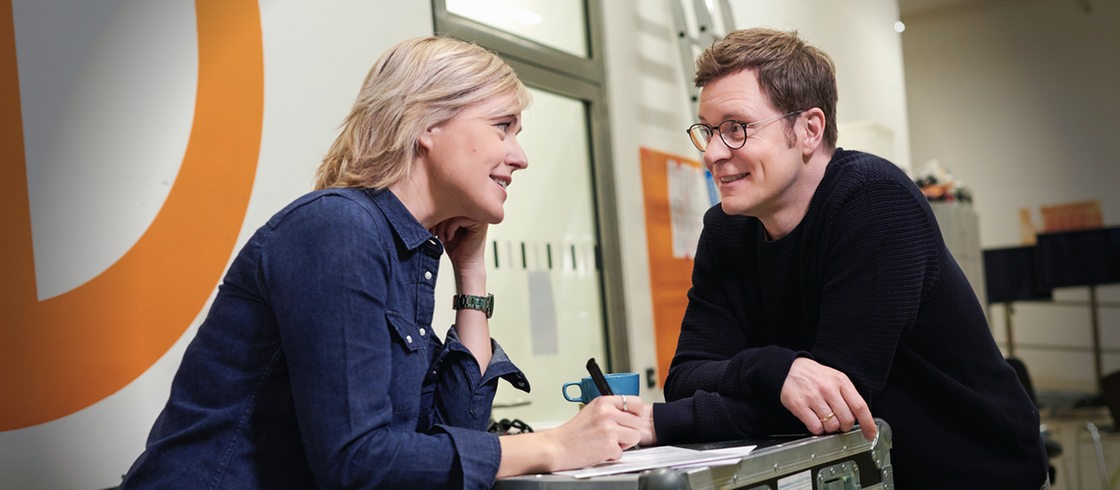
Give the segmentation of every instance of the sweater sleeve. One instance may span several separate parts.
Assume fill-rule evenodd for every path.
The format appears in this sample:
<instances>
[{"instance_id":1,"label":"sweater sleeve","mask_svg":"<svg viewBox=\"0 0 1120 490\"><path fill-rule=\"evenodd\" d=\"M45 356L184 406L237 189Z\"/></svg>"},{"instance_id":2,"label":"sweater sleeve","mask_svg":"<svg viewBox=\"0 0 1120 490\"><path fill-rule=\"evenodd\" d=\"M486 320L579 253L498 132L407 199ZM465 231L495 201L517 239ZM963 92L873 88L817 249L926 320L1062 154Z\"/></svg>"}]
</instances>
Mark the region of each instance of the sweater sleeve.
<instances>
[{"instance_id":1,"label":"sweater sleeve","mask_svg":"<svg viewBox=\"0 0 1120 490\"><path fill-rule=\"evenodd\" d=\"M667 443L720 439L802 430L796 419L781 404L778 396L793 359L806 353L774 345L751 345L747 336L750 321L743 313L745 258L743 237L751 235L738 225L738 217L729 219L716 206L707 213L694 264L691 288L676 351L666 380L665 395L668 405L654 407L654 423L659 441Z\"/></svg>"},{"instance_id":2,"label":"sweater sleeve","mask_svg":"<svg viewBox=\"0 0 1120 490\"><path fill-rule=\"evenodd\" d=\"M936 223L923 198L901 181L886 179L863 185L840 204L826 221L829 225L822 237L823 245L821 306L815 344L811 352L817 361L846 373L870 404L872 394L883 388L904 330L914 325L921 305L938 274L938 248L941 238Z\"/></svg>"}]
</instances>

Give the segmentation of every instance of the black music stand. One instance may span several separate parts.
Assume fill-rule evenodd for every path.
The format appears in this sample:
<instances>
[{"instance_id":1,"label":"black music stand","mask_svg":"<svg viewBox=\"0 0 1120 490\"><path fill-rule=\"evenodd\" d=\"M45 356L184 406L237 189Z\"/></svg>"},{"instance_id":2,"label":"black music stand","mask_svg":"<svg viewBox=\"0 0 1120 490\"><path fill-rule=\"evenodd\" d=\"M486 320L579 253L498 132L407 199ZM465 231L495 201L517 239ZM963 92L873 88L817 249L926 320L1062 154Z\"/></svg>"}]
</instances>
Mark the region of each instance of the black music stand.
<instances>
[{"instance_id":1,"label":"black music stand","mask_svg":"<svg viewBox=\"0 0 1120 490\"><path fill-rule=\"evenodd\" d=\"M1102 379L1102 366L1098 304L1096 287L1103 284L1120 283L1120 227L1114 227L1038 234L1035 257L1038 270L1039 287L1049 290L1059 287L1088 287L1094 361L1095 382L1099 386Z\"/></svg>"},{"instance_id":2,"label":"black music stand","mask_svg":"<svg viewBox=\"0 0 1120 490\"><path fill-rule=\"evenodd\" d=\"M1051 290L1040 286L1035 247L1025 246L983 250L986 289L988 302L1003 304L1006 312L1004 326L1007 339L1008 356L1014 356L1014 341L1012 317L1014 312L1013 303L1017 301L1040 300L1051 300Z\"/></svg>"}]
</instances>

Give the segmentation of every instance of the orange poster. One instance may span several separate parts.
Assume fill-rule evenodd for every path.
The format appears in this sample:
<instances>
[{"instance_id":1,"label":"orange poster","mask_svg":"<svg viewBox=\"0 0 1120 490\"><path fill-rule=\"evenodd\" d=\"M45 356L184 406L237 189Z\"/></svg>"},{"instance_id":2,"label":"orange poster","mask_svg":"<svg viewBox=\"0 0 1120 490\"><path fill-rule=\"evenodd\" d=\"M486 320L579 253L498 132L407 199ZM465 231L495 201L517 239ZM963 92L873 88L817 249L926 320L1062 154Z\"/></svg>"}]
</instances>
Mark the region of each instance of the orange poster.
<instances>
[{"instance_id":1,"label":"orange poster","mask_svg":"<svg viewBox=\"0 0 1120 490\"><path fill-rule=\"evenodd\" d=\"M645 209L645 217L656 349L658 365L659 381L663 386L675 349L686 304L696 244L702 224L703 212L714 203L706 171L699 161L646 148L641 148L641 169Z\"/></svg>"}]
</instances>

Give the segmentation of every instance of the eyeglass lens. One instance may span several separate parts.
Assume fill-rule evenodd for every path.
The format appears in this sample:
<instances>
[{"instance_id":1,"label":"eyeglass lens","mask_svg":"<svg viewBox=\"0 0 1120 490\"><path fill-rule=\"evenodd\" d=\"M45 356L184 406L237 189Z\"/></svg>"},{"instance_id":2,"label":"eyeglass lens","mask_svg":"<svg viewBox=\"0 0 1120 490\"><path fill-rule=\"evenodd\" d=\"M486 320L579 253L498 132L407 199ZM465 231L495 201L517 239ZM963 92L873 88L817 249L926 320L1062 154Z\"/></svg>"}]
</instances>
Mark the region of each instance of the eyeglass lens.
<instances>
[{"instance_id":1,"label":"eyeglass lens","mask_svg":"<svg viewBox=\"0 0 1120 490\"><path fill-rule=\"evenodd\" d=\"M746 127L754 127L803 112L802 109L751 123L745 123L733 120L726 120L720 123L718 127L713 128L702 123L693 124L687 131L695 147L702 152L706 150L713 136L713 131L718 132L725 145L731 149L739 149L745 145L747 136Z\"/></svg>"},{"instance_id":2,"label":"eyeglass lens","mask_svg":"<svg viewBox=\"0 0 1120 490\"><path fill-rule=\"evenodd\" d=\"M736 149L740 148L745 144L746 138L746 132L743 123L732 120L728 120L722 122L715 130L707 125L700 124L696 124L690 127L688 131L694 146L701 151L705 151L715 133L713 132L718 132L725 145L732 149Z\"/></svg>"}]
</instances>

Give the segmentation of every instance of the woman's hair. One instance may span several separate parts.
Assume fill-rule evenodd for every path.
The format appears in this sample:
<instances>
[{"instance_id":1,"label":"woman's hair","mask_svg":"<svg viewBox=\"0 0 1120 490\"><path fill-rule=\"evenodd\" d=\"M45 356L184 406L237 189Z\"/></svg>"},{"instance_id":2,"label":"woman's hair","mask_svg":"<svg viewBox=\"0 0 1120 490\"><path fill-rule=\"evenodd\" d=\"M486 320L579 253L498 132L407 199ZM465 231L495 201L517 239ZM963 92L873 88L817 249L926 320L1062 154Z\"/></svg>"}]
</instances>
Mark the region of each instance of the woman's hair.
<instances>
[{"instance_id":1,"label":"woman's hair","mask_svg":"<svg viewBox=\"0 0 1120 490\"><path fill-rule=\"evenodd\" d=\"M315 189L338 187L386 188L408 174L420 148L418 140L423 131L453 118L467 107L495 97L513 96L521 111L529 104L529 94L510 66L495 54L474 44L446 37L422 37L401 42L383 53L366 76L358 96L337 137L316 172Z\"/></svg>"},{"instance_id":2,"label":"woman's hair","mask_svg":"<svg viewBox=\"0 0 1120 490\"><path fill-rule=\"evenodd\" d=\"M788 32L762 28L752 28L732 32L703 52L696 60L695 86L701 87L723 77L747 69L755 70L760 87L778 112L785 113L809 109L815 107L822 110L826 120L824 142L829 148L835 148L837 137L835 113L838 99L834 64L826 53L800 39L796 31Z\"/></svg>"}]
</instances>

